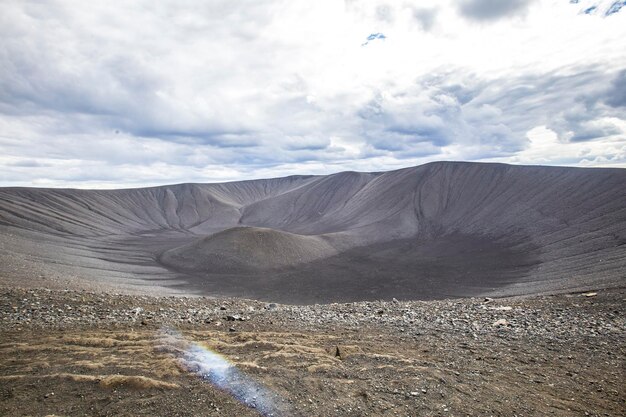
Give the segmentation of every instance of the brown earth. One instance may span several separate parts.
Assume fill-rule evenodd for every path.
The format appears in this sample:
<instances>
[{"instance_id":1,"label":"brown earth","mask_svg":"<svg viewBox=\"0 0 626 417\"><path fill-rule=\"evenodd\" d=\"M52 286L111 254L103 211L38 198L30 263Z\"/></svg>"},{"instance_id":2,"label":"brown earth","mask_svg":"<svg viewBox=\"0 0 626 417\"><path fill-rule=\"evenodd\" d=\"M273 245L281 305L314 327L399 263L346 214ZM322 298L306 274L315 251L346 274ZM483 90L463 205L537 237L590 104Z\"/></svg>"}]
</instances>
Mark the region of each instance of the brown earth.
<instances>
[{"instance_id":1,"label":"brown earth","mask_svg":"<svg viewBox=\"0 0 626 417\"><path fill-rule=\"evenodd\" d=\"M71 291L0 289L0 416L148 415L153 416L249 416L260 415L313 416L626 416L626 354L625 289L523 298L445 300L422 302L370 302L304 306L274 305L239 299L221 299L111 295ZM250 407L195 373L189 364L181 361L181 350L193 343L212 349L232 363L243 377L262 389L254 402L264 401L264 406ZM175 342L167 335L175 328L186 342Z\"/></svg>"}]
</instances>

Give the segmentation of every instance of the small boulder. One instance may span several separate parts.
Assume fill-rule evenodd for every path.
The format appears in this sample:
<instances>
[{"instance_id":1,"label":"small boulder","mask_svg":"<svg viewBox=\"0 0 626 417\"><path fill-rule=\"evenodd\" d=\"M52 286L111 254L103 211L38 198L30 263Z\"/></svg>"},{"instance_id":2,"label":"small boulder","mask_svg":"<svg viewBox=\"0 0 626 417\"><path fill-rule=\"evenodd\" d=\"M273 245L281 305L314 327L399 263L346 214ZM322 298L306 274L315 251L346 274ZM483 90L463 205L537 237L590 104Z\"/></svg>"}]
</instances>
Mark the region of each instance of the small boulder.
<instances>
[{"instance_id":1,"label":"small boulder","mask_svg":"<svg viewBox=\"0 0 626 417\"><path fill-rule=\"evenodd\" d=\"M509 322L505 319L500 319L496 321L492 324L492 326L497 327L501 327L508 326L509 324Z\"/></svg>"}]
</instances>

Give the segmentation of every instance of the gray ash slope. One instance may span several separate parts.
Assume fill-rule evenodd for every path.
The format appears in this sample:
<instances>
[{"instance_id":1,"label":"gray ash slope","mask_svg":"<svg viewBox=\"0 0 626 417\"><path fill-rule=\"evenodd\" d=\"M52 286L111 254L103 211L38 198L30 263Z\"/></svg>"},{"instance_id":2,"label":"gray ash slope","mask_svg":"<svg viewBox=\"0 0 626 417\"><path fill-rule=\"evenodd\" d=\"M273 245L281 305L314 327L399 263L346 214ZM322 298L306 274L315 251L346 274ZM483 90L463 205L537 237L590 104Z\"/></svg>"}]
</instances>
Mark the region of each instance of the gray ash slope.
<instances>
[{"instance_id":1,"label":"gray ash slope","mask_svg":"<svg viewBox=\"0 0 626 417\"><path fill-rule=\"evenodd\" d=\"M27 286L44 285L69 279L73 283L139 292L160 288L191 293L245 297L291 303L303 303L381 299L429 299L458 296L527 294L622 286L626 283L626 169L591 169L442 162L382 173L342 173L325 176L302 176L218 184L187 184L127 190L85 190L0 188L0 277L9 283Z\"/></svg>"}]
</instances>

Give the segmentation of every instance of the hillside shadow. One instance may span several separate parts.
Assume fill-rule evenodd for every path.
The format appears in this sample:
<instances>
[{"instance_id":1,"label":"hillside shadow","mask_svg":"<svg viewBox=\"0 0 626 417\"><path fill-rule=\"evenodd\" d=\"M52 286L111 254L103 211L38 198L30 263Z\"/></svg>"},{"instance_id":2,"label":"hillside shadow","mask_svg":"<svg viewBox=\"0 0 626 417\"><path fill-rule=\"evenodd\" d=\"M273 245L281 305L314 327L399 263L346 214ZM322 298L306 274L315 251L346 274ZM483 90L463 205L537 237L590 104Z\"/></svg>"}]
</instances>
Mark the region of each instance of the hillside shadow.
<instances>
[{"instance_id":1,"label":"hillside shadow","mask_svg":"<svg viewBox=\"0 0 626 417\"><path fill-rule=\"evenodd\" d=\"M509 242L491 239L487 237L455 234L437 237L429 240L407 239L355 248L340 254L294 267L248 274L198 273L180 273L185 282L178 287L208 295L234 296L292 304L304 304L398 299L403 300L428 300L455 297L477 296L498 288L523 280L538 264L539 249L528 242Z\"/></svg>"}]
</instances>

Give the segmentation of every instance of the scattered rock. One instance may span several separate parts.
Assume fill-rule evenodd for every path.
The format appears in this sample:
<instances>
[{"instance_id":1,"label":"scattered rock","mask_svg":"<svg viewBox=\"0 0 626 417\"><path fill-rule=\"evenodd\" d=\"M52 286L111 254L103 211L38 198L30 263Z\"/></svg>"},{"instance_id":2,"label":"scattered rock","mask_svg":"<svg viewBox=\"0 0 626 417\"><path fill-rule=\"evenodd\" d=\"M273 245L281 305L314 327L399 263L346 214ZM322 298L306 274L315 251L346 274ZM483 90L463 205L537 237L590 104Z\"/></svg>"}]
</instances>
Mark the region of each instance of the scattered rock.
<instances>
[{"instance_id":1,"label":"scattered rock","mask_svg":"<svg viewBox=\"0 0 626 417\"><path fill-rule=\"evenodd\" d=\"M344 360L348 358L351 355L363 353L363 351L359 346L349 345L335 345L331 350L331 354L335 357Z\"/></svg>"},{"instance_id":2,"label":"scattered rock","mask_svg":"<svg viewBox=\"0 0 626 417\"><path fill-rule=\"evenodd\" d=\"M227 315L226 318L227 321L244 321L248 319L249 318L237 315Z\"/></svg>"},{"instance_id":3,"label":"scattered rock","mask_svg":"<svg viewBox=\"0 0 626 417\"><path fill-rule=\"evenodd\" d=\"M104 329L105 333L123 331L149 334L150 353L156 325L179 330L201 341L216 338L225 343L220 350L247 371L258 372L259 378L280 378L285 387L294 387L289 402L301 408L288 415L394 415L394 408L429 410L433 415L458 414L458 404L448 403L459 383L481 399L480 404L470 405L467 414L480 414L490 406L505 415L545 415L580 389L571 405L579 410L604 404L609 415L622 415L616 410L623 409L620 366L623 362L626 290L602 290L602 296L585 302L583 292L563 295L510 298L498 298L491 304L485 304L483 298L430 301L373 301L320 305L272 305L250 300L136 296L2 288L0 292L0 330L16 339L39 333L61 335L62 339L46 338L46 343L65 343L64 338L73 332L79 334L86 329ZM50 391L78 376L63 376L56 385L33 382L34 398L47 406L65 401L72 396L51 396ZM520 396L533 389L537 400L527 407L519 402L502 402L511 392L486 389L489 385L498 387L510 383ZM135 339L113 342L108 336L98 340L90 336L87 341L108 346L104 351L123 349ZM93 374L94 378L118 369L92 369L81 366L80 372ZM207 391L203 389L185 397L186 405L192 405ZM57 369L33 368L26 373L53 375ZM288 365L294 381L288 381L280 367ZM0 403L11 395L6 387L0 389ZM568 417L572 412L563 409L553 414ZM229 405L225 403L224 415L235 415ZM310 385L299 383L296 378L310 378ZM114 398L131 393L119 391L111 394ZM31 384L26 376L15 384ZM267 358L257 364L256 360L268 354ZM228 312L219 309L227 305Z\"/></svg>"}]
</instances>

